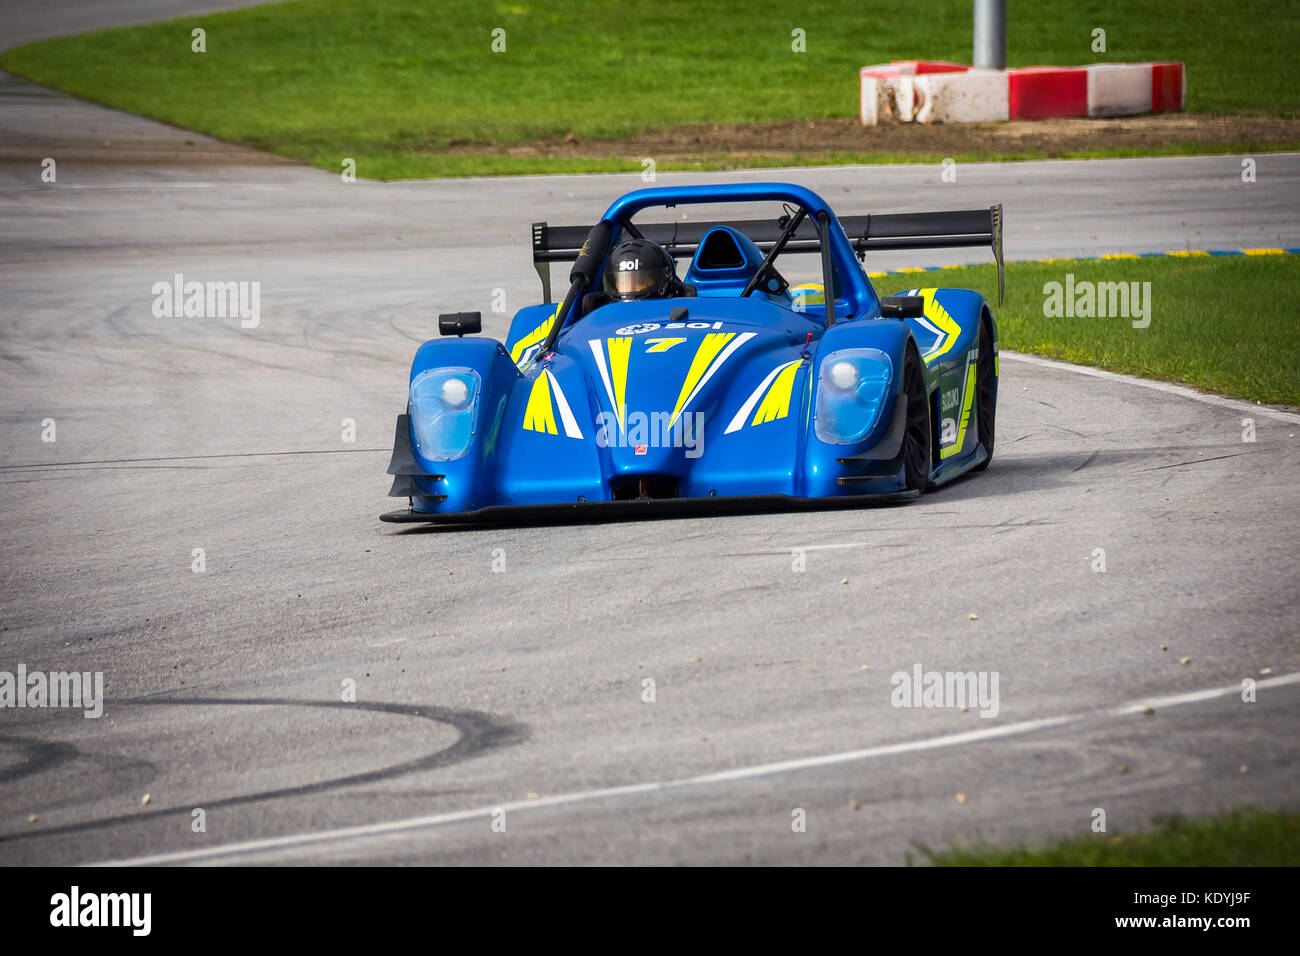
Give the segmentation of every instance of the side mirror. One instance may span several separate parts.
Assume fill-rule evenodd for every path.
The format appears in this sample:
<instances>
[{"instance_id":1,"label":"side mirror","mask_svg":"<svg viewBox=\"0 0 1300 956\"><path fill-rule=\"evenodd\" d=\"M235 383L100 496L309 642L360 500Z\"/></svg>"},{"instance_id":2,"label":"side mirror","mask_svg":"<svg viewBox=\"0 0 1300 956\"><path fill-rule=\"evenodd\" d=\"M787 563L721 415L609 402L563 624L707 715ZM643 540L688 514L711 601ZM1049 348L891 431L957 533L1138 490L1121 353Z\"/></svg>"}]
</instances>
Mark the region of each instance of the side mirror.
<instances>
[{"instance_id":1,"label":"side mirror","mask_svg":"<svg viewBox=\"0 0 1300 956\"><path fill-rule=\"evenodd\" d=\"M441 335L452 335L461 336L481 333L482 327L481 312L459 312L459 313L439 314L439 331Z\"/></svg>"},{"instance_id":2,"label":"side mirror","mask_svg":"<svg viewBox=\"0 0 1300 956\"><path fill-rule=\"evenodd\" d=\"M900 319L909 318L919 318L924 316L924 298L920 296L887 296L880 299L881 313L883 317Z\"/></svg>"}]
</instances>

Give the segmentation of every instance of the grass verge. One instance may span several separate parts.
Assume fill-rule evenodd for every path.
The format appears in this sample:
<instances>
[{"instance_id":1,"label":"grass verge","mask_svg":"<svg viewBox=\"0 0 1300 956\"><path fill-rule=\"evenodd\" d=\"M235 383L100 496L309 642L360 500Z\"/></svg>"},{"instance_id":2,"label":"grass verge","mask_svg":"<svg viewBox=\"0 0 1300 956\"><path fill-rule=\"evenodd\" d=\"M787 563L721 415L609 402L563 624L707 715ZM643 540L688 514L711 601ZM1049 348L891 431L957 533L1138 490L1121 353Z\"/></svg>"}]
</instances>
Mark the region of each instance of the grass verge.
<instances>
[{"instance_id":1,"label":"grass verge","mask_svg":"<svg viewBox=\"0 0 1300 956\"><path fill-rule=\"evenodd\" d=\"M1147 834L1089 834L1040 847L991 848L987 847L955 848L936 851L921 846L918 851L928 862L940 866L1144 866L1300 866L1300 814L1246 810L1208 819L1169 818Z\"/></svg>"},{"instance_id":2,"label":"grass verge","mask_svg":"<svg viewBox=\"0 0 1300 956\"><path fill-rule=\"evenodd\" d=\"M1226 395L1273 404L1300 406L1300 301L1300 257L1294 255L1222 256L1189 255L1148 258L1072 259L1007 264L1006 302L997 312L1000 347L1143 377L1175 382ZM1149 284L1149 326L1135 329L1130 318L1045 316L1051 282L1060 283L1063 298L1068 276L1072 276L1077 301L1084 283L1130 283ZM935 285L976 289L996 303L996 269L991 264L929 271L898 273L872 279L881 294L911 287Z\"/></svg>"}]
</instances>

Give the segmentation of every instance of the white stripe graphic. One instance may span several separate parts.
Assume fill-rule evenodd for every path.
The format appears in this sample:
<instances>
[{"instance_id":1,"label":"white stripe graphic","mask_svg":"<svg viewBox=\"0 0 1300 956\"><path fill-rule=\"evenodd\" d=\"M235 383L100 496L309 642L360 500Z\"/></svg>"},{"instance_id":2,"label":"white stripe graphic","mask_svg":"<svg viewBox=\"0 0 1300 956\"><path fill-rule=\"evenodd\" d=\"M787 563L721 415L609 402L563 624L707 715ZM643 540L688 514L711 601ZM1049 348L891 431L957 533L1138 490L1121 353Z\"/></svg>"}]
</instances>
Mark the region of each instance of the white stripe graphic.
<instances>
[{"instance_id":1,"label":"white stripe graphic","mask_svg":"<svg viewBox=\"0 0 1300 956\"><path fill-rule=\"evenodd\" d=\"M620 425L620 434L624 429L621 415L613 393L611 381L604 354L602 340L589 340L589 345L593 353L600 375L608 396L610 404Z\"/></svg>"},{"instance_id":2,"label":"white stripe graphic","mask_svg":"<svg viewBox=\"0 0 1300 956\"><path fill-rule=\"evenodd\" d=\"M791 365L797 364L800 360L795 360L774 368L766 377L758 387L748 398L726 429L724 434L729 434L740 429L761 396L778 374Z\"/></svg>"},{"instance_id":3,"label":"white stripe graphic","mask_svg":"<svg viewBox=\"0 0 1300 956\"><path fill-rule=\"evenodd\" d=\"M565 396L558 382L549 369L544 371L548 379L557 404L567 437L579 439L583 437Z\"/></svg>"},{"instance_id":4,"label":"white stripe graphic","mask_svg":"<svg viewBox=\"0 0 1300 956\"><path fill-rule=\"evenodd\" d=\"M941 339L944 337L944 333L923 316L919 317L915 317L914 320L922 325Z\"/></svg>"},{"instance_id":5,"label":"white stripe graphic","mask_svg":"<svg viewBox=\"0 0 1300 956\"><path fill-rule=\"evenodd\" d=\"M669 424L669 428L673 425L682 412L683 414L694 399L713 375L738 347L756 335L756 333L745 332L739 335L723 350L689 395L686 401L682 406L682 411Z\"/></svg>"}]
</instances>

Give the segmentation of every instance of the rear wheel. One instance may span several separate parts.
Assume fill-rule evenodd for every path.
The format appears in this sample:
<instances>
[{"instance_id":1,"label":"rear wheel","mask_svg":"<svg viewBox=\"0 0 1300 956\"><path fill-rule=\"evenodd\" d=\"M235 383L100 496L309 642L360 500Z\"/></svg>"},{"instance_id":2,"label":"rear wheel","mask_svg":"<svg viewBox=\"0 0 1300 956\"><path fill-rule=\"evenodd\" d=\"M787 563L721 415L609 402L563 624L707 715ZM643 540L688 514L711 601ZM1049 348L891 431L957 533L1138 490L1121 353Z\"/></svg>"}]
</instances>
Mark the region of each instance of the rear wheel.
<instances>
[{"instance_id":1,"label":"rear wheel","mask_svg":"<svg viewBox=\"0 0 1300 956\"><path fill-rule=\"evenodd\" d=\"M905 483L907 491L922 492L928 484L931 464L931 442L930 411L920 359L913 347L909 346L906 352L903 373L903 393L907 398L906 427L903 445L903 460Z\"/></svg>"},{"instance_id":2,"label":"rear wheel","mask_svg":"<svg viewBox=\"0 0 1300 956\"><path fill-rule=\"evenodd\" d=\"M976 375L977 423L979 437L987 453L985 459L972 470L979 471L986 469L991 461L994 449L996 401L996 379L994 355L987 324L981 320L980 326Z\"/></svg>"}]
</instances>

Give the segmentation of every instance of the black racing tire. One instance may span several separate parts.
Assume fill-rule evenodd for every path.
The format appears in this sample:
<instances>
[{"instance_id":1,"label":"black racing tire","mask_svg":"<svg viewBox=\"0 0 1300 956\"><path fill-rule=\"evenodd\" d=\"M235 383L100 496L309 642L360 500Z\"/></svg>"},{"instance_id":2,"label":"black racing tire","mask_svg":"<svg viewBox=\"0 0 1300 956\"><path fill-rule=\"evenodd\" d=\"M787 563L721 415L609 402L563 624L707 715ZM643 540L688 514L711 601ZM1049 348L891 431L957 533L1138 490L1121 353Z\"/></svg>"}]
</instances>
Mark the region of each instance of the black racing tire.
<instances>
[{"instance_id":1,"label":"black racing tire","mask_svg":"<svg viewBox=\"0 0 1300 956\"><path fill-rule=\"evenodd\" d=\"M980 326L976 372L977 425L979 438L987 453L985 459L973 468L974 471L983 471L990 465L993 455L995 438L996 386L995 361L987 324L981 319Z\"/></svg>"},{"instance_id":2,"label":"black racing tire","mask_svg":"<svg viewBox=\"0 0 1300 956\"><path fill-rule=\"evenodd\" d=\"M909 344L906 350L903 369L903 393L907 400L906 424L902 451L905 485L907 491L923 492L929 484L932 456L932 436L930 408L921 361L914 346Z\"/></svg>"}]
</instances>

